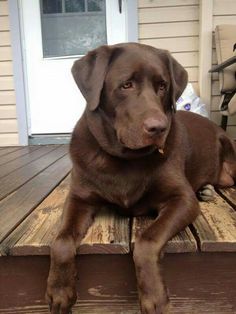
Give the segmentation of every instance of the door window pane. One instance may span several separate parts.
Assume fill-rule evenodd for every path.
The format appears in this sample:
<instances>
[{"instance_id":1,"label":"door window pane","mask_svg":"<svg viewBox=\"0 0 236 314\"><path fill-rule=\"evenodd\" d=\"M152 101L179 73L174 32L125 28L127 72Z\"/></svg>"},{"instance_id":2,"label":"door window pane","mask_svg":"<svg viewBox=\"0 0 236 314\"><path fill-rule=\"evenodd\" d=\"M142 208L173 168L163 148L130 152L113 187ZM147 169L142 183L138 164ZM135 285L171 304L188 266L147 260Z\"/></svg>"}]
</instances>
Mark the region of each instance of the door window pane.
<instances>
[{"instance_id":1,"label":"door window pane","mask_svg":"<svg viewBox=\"0 0 236 314\"><path fill-rule=\"evenodd\" d=\"M43 14L62 13L62 0L43 0Z\"/></svg>"},{"instance_id":2,"label":"door window pane","mask_svg":"<svg viewBox=\"0 0 236 314\"><path fill-rule=\"evenodd\" d=\"M102 11L103 7L103 1L101 0L89 0L87 1L88 7L88 11L91 12Z\"/></svg>"},{"instance_id":3,"label":"door window pane","mask_svg":"<svg viewBox=\"0 0 236 314\"><path fill-rule=\"evenodd\" d=\"M106 32L106 21L105 0L41 0L41 20L42 30L43 52L43 57L55 57L86 54L89 50L93 49L100 45L107 43ZM56 5L52 8L53 4L61 2L61 13Z\"/></svg>"},{"instance_id":4,"label":"door window pane","mask_svg":"<svg viewBox=\"0 0 236 314\"><path fill-rule=\"evenodd\" d=\"M68 12L85 12L85 0L65 0L65 11Z\"/></svg>"}]
</instances>

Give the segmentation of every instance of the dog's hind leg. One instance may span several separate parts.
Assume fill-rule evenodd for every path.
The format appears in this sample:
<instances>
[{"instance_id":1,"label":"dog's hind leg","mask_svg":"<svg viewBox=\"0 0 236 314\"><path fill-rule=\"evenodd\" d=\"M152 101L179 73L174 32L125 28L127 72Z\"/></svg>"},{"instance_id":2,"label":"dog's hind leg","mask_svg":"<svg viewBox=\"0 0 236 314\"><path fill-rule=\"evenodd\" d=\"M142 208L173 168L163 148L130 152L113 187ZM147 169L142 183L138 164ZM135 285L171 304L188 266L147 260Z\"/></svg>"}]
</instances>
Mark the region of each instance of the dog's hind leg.
<instances>
[{"instance_id":1,"label":"dog's hind leg","mask_svg":"<svg viewBox=\"0 0 236 314\"><path fill-rule=\"evenodd\" d=\"M205 201L205 202L214 200L214 199L216 195L216 193L214 187L210 184L208 184L204 186L199 190L198 189L197 196L200 201Z\"/></svg>"}]
</instances>

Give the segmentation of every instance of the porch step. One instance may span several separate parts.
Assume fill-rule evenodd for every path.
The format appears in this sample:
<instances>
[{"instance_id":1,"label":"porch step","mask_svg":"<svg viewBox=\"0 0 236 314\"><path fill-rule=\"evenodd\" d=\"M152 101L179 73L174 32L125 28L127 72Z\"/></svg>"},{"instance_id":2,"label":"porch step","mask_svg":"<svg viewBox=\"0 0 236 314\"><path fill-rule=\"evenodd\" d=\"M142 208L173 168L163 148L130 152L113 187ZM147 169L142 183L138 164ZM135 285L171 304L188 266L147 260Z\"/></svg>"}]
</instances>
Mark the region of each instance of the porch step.
<instances>
[{"instance_id":1,"label":"porch step","mask_svg":"<svg viewBox=\"0 0 236 314\"><path fill-rule=\"evenodd\" d=\"M67 151L68 146L55 146L53 150L45 150L45 155L39 153L46 148L29 149L27 159L29 163L15 170L16 163L9 162L13 170L1 179L3 183L18 175L13 189L13 184L4 188L8 194L0 203L0 255L48 255L50 246L58 231L64 202L69 189L69 173L71 165ZM236 188L232 188L225 190L221 190L214 201L206 203L200 203L202 213L193 224L181 232L168 242L165 251L169 253L204 252L236 252ZM102 209L89 230L79 249L77 254L126 254L132 250L136 237L154 220L150 217L143 217L135 218L130 222L130 218L119 216L108 209ZM19 159L26 160L26 155L16 150L12 150L12 154L18 152ZM33 157L37 151L38 157L36 161ZM36 172L36 164L40 166ZM18 159L18 164L21 165Z\"/></svg>"}]
</instances>

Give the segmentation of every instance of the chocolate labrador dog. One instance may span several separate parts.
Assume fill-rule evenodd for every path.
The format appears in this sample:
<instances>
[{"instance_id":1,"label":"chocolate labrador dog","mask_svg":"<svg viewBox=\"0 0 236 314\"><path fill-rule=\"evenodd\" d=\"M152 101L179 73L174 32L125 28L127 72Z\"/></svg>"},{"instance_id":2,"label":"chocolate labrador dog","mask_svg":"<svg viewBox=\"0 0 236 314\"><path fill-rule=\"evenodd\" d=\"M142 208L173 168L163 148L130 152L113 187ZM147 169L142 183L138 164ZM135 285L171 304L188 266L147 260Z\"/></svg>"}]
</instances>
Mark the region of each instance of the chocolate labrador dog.
<instances>
[{"instance_id":1,"label":"chocolate labrador dog","mask_svg":"<svg viewBox=\"0 0 236 314\"><path fill-rule=\"evenodd\" d=\"M165 50L161 50L142 44L130 43L111 46L103 46L90 52L84 57L74 63L72 71L75 80L87 102L85 112L73 131L70 148L73 165L70 191L65 204L61 228L51 248L51 263L46 296L53 314L68 314L76 300L76 283L77 273L75 261L76 251L91 224L99 207L106 206L127 215L147 215L151 209L156 211L157 217L136 242L133 255L135 264L141 312L147 314L168 313L168 295L160 271L159 263L162 250L169 239L195 220L200 211L196 193L205 186L209 184L216 186L232 186L236 178L236 148L225 132L207 119L193 113L185 112L175 112L175 104L187 84L187 74L183 67Z\"/></svg>"}]
</instances>

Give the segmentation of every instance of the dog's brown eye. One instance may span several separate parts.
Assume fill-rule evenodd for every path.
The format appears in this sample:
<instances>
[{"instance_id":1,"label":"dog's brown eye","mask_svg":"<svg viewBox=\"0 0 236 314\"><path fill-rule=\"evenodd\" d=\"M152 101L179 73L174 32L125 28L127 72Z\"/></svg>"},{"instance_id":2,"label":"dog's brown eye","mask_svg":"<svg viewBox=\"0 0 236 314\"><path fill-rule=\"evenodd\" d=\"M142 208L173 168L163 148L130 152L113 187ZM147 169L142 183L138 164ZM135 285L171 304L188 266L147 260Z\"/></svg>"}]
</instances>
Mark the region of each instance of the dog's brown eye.
<instances>
[{"instance_id":1,"label":"dog's brown eye","mask_svg":"<svg viewBox=\"0 0 236 314\"><path fill-rule=\"evenodd\" d=\"M122 90L123 89L129 89L133 87L133 83L130 81L128 81L124 83L121 85Z\"/></svg>"},{"instance_id":2,"label":"dog's brown eye","mask_svg":"<svg viewBox=\"0 0 236 314\"><path fill-rule=\"evenodd\" d=\"M159 85L159 90L164 91L166 88L166 84L163 80L163 82L160 82Z\"/></svg>"}]
</instances>

